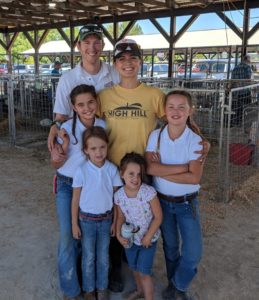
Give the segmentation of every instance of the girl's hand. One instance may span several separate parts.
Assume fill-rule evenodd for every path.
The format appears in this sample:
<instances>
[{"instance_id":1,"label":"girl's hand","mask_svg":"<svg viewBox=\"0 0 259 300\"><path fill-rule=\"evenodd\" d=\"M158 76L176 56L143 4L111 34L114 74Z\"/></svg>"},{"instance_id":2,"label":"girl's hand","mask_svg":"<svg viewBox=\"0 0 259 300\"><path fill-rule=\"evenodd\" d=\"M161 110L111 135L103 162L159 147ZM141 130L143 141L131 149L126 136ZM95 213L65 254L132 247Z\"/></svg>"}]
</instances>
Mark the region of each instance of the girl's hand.
<instances>
[{"instance_id":1,"label":"girl's hand","mask_svg":"<svg viewBox=\"0 0 259 300\"><path fill-rule=\"evenodd\" d=\"M116 226L115 222L113 222L110 229L110 234L113 238L115 236L116 232Z\"/></svg>"},{"instance_id":2,"label":"girl's hand","mask_svg":"<svg viewBox=\"0 0 259 300\"><path fill-rule=\"evenodd\" d=\"M150 247L152 245L151 238L147 237L149 236L144 236L141 242L142 242L142 246L146 248Z\"/></svg>"},{"instance_id":3,"label":"girl's hand","mask_svg":"<svg viewBox=\"0 0 259 300\"><path fill-rule=\"evenodd\" d=\"M60 163L64 162L67 158L66 154L65 154L61 145L57 143L55 143L55 144L51 151L51 160L56 163Z\"/></svg>"},{"instance_id":4,"label":"girl's hand","mask_svg":"<svg viewBox=\"0 0 259 300\"><path fill-rule=\"evenodd\" d=\"M125 238L124 238L120 235L118 235L117 238L120 243L123 247L125 247L129 244L129 240Z\"/></svg>"},{"instance_id":5,"label":"girl's hand","mask_svg":"<svg viewBox=\"0 0 259 300\"><path fill-rule=\"evenodd\" d=\"M197 159L200 163L203 163L205 160L209 152L211 144L210 146L210 144L207 140L203 140L198 143L203 146L203 149L199 151L195 151L195 153L200 154L202 155Z\"/></svg>"},{"instance_id":6,"label":"girl's hand","mask_svg":"<svg viewBox=\"0 0 259 300\"><path fill-rule=\"evenodd\" d=\"M69 137L68 136L68 135L65 129L63 128L59 130L58 135L62 140L63 140Z\"/></svg>"},{"instance_id":7,"label":"girl's hand","mask_svg":"<svg viewBox=\"0 0 259 300\"><path fill-rule=\"evenodd\" d=\"M79 224L73 224L72 227L73 238L76 239L81 239L81 231L78 225Z\"/></svg>"},{"instance_id":8,"label":"girl's hand","mask_svg":"<svg viewBox=\"0 0 259 300\"><path fill-rule=\"evenodd\" d=\"M69 136L64 128L62 128L59 132L59 136L62 140L63 142L62 146L64 153L67 153L68 148L70 141L70 140Z\"/></svg>"},{"instance_id":9,"label":"girl's hand","mask_svg":"<svg viewBox=\"0 0 259 300\"><path fill-rule=\"evenodd\" d=\"M160 162L160 154L157 152L152 152L151 161L154 162Z\"/></svg>"}]
</instances>

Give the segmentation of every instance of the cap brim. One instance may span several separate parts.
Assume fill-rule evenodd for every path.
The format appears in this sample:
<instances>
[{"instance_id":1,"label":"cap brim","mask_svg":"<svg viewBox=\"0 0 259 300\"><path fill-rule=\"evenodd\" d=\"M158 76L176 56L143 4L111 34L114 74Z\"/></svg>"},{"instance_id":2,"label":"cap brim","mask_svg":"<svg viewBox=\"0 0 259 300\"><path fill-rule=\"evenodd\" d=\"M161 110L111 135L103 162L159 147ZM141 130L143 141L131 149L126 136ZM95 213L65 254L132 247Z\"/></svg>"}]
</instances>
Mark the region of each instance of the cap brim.
<instances>
[{"instance_id":1,"label":"cap brim","mask_svg":"<svg viewBox=\"0 0 259 300\"><path fill-rule=\"evenodd\" d=\"M125 53L129 53L133 56L137 56L137 57L141 58L141 53L140 51L126 50L124 51L122 51L118 53L115 55L114 56L115 60L116 59L120 57Z\"/></svg>"},{"instance_id":2,"label":"cap brim","mask_svg":"<svg viewBox=\"0 0 259 300\"><path fill-rule=\"evenodd\" d=\"M100 39L103 39L103 37L101 33L93 32L86 32L84 33L80 35L79 34L79 39L80 41L84 40L87 36L94 35L98 36Z\"/></svg>"}]
</instances>

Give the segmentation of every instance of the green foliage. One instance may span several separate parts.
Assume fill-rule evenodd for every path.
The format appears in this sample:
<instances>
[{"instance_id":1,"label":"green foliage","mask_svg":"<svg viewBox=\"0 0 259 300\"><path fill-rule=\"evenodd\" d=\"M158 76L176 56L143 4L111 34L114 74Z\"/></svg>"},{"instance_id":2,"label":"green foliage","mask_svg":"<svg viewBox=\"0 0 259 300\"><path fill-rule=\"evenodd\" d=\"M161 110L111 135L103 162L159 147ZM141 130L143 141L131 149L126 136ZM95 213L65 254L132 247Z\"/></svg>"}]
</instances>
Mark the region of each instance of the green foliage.
<instances>
[{"instance_id":1,"label":"green foliage","mask_svg":"<svg viewBox=\"0 0 259 300\"><path fill-rule=\"evenodd\" d=\"M141 26L139 24L135 24L131 29L129 33L126 35L139 35L143 34L143 32ZM119 23L119 36L122 33L129 23L130 22L123 22ZM105 26L108 32L113 36L113 24L109 24Z\"/></svg>"}]
</instances>

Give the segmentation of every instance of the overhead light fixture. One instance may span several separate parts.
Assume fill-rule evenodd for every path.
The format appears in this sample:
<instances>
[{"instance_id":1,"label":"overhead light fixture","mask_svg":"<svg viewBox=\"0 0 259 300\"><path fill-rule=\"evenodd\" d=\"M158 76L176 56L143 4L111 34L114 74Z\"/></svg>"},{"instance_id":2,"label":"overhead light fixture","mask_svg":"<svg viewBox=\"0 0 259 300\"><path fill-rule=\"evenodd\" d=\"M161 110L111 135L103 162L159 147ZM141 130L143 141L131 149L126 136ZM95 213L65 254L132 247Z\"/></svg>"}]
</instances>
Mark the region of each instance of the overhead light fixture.
<instances>
[{"instance_id":1,"label":"overhead light fixture","mask_svg":"<svg viewBox=\"0 0 259 300\"><path fill-rule=\"evenodd\" d=\"M50 2L49 4L49 8L55 8L56 7L56 3Z\"/></svg>"}]
</instances>

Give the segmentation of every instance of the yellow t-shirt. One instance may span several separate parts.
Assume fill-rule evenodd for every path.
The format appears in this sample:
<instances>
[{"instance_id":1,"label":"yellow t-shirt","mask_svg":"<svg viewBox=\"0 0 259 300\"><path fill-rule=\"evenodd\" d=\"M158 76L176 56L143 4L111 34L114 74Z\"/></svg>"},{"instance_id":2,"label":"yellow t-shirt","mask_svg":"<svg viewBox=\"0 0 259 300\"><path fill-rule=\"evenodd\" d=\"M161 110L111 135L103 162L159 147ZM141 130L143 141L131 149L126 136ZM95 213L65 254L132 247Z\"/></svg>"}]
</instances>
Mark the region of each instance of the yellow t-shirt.
<instances>
[{"instance_id":1,"label":"yellow t-shirt","mask_svg":"<svg viewBox=\"0 0 259 300\"><path fill-rule=\"evenodd\" d=\"M157 88L152 87L142 83L137 88L131 89L127 89L117 85L104 90L99 94L100 106L100 116L106 119L109 138L109 153L108 158L118 166L122 157L127 153L134 151L143 155L144 153L148 137L151 131L155 129L157 123L157 119L164 116L164 108L163 104L164 96L163 92Z\"/></svg>"}]
</instances>

